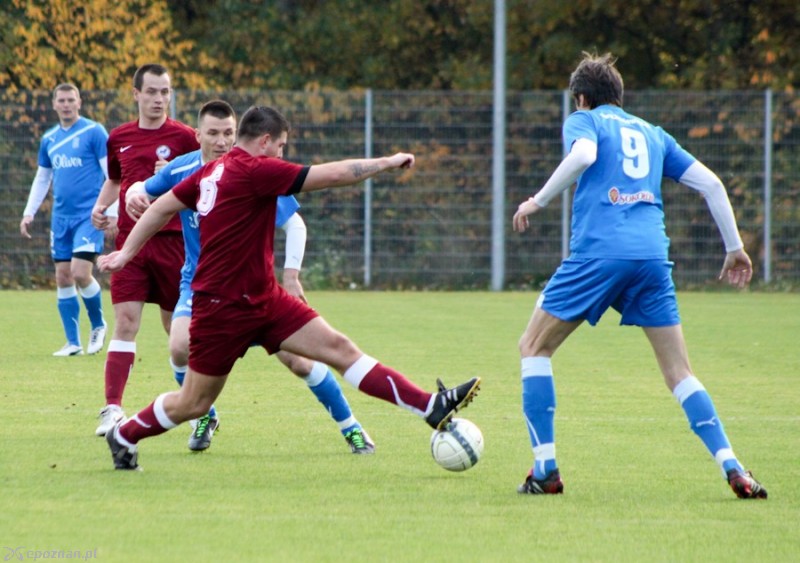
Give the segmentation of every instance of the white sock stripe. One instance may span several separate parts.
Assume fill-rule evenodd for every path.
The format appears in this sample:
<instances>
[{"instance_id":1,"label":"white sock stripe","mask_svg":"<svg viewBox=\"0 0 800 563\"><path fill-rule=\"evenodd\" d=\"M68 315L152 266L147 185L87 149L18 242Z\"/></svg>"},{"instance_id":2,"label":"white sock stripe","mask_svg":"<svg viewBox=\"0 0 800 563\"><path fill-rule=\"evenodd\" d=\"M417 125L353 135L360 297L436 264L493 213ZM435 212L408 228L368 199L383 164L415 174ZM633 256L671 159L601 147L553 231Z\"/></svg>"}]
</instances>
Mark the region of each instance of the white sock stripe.
<instances>
[{"instance_id":1,"label":"white sock stripe","mask_svg":"<svg viewBox=\"0 0 800 563\"><path fill-rule=\"evenodd\" d=\"M315 361L312 366L311 372L303 379L309 387L314 387L323 382L326 377L328 372L328 368L326 364L316 361Z\"/></svg>"},{"instance_id":2,"label":"white sock stripe","mask_svg":"<svg viewBox=\"0 0 800 563\"><path fill-rule=\"evenodd\" d=\"M378 362L376 359L364 354L346 370L343 376L346 381L357 389L367 373L376 366Z\"/></svg>"},{"instance_id":3,"label":"white sock stripe","mask_svg":"<svg viewBox=\"0 0 800 563\"><path fill-rule=\"evenodd\" d=\"M714 454L715 461L721 466L724 462L732 459L736 459L736 456L731 448L722 448Z\"/></svg>"},{"instance_id":4,"label":"white sock stripe","mask_svg":"<svg viewBox=\"0 0 800 563\"><path fill-rule=\"evenodd\" d=\"M554 443L548 443L546 444L542 444L533 448L534 456L537 461L554 460L555 458L555 447Z\"/></svg>"},{"instance_id":5,"label":"white sock stripe","mask_svg":"<svg viewBox=\"0 0 800 563\"><path fill-rule=\"evenodd\" d=\"M351 415L351 416L341 421L337 421L337 424L340 430L342 430L349 427L354 425L358 422L356 418L355 417Z\"/></svg>"},{"instance_id":6,"label":"white sock stripe","mask_svg":"<svg viewBox=\"0 0 800 563\"><path fill-rule=\"evenodd\" d=\"M553 374L551 358L542 356L530 357L523 357L521 361L521 370L522 378L533 377L552 377Z\"/></svg>"},{"instance_id":7,"label":"white sock stripe","mask_svg":"<svg viewBox=\"0 0 800 563\"><path fill-rule=\"evenodd\" d=\"M108 352L123 352L136 353L136 342L134 341L110 340L108 348Z\"/></svg>"},{"instance_id":8,"label":"white sock stripe","mask_svg":"<svg viewBox=\"0 0 800 563\"><path fill-rule=\"evenodd\" d=\"M126 440L121 436L120 429L121 425L115 428L114 432L114 436L115 440L125 446L131 451L136 451L136 445L131 443ZM137 418L137 424L139 422Z\"/></svg>"},{"instance_id":9,"label":"white sock stripe","mask_svg":"<svg viewBox=\"0 0 800 563\"><path fill-rule=\"evenodd\" d=\"M705 389L701 382L694 376L690 376L678 383L673 390L673 394L681 405L694 393L705 390Z\"/></svg>"},{"instance_id":10,"label":"white sock stripe","mask_svg":"<svg viewBox=\"0 0 800 563\"><path fill-rule=\"evenodd\" d=\"M57 287L57 295L58 299L67 299L72 298L77 296L77 291L74 285L67 287Z\"/></svg>"},{"instance_id":11,"label":"white sock stripe","mask_svg":"<svg viewBox=\"0 0 800 563\"><path fill-rule=\"evenodd\" d=\"M174 363L173 359L170 356L169 361L169 363L171 367L171 368L174 372L181 373L185 374L188 370L188 365L178 366Z\"/></svg>"},{"instance_id":12,"label":"white sock stripe","mask_svg":"<svg viewBox=\"0 0 800 563\"><path fill-rule=\"evenodd\" d=\"M87 286L83 288L77 288L83 298L90 298L95 296L101 291L101 287L97 281L97 280L93 278L91 283Z\"/></svg>"},{"instance_id":13,"label":"white sock stripe","mask_svg":"<svg viewBox=\"0 0 800 563\"><path fill-rule=\"evenodd\" d=\"M164 408L163 404L167 393L163 393L157 397L154 403L154 413L159 423L162 427L166 429L170 429L174 428L178 425L172 421L167 415Z\"/></svg>"},{"instance_id":14,"label":"white sock stripe","mask_svg":"<svg viewBox=\"0 0 800 563\"><path fill-rule=\"evenodd\" d=\"M539 441L538 435L533 425L527 415L524 415L525 417L526 424L532 437L532 438L536 445L540 445L540 439Z\"/></svg>"}]
</instances>

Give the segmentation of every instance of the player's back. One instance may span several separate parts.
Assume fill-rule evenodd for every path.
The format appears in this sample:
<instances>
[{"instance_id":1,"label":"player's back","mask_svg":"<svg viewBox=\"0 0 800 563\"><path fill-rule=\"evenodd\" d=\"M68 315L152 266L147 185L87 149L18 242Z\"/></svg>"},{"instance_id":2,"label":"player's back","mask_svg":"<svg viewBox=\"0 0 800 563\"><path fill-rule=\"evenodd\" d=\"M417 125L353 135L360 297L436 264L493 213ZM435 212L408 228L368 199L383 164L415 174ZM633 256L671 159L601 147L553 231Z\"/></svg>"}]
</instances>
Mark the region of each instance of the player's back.
<instances>
[{"instance_id":1,"label":"player's back","mask_svg":"<svg viewBox=\"0 0 800 563\"><path fill-rule=\"evenodd\" d=\"M694 159L680 147L668 133L642 119L628 113L616 106L604 105L589 111L579 111L570 116L564 126L564 139L569 148L577 138L587 138L597 144L597 157L595 162L587 168L579 179L575 196L571 245L574 257L655 259L666 258L669 241L665 232L661 189L662 179L665 175L677 180Z\"/></svg>"}]
</instances>

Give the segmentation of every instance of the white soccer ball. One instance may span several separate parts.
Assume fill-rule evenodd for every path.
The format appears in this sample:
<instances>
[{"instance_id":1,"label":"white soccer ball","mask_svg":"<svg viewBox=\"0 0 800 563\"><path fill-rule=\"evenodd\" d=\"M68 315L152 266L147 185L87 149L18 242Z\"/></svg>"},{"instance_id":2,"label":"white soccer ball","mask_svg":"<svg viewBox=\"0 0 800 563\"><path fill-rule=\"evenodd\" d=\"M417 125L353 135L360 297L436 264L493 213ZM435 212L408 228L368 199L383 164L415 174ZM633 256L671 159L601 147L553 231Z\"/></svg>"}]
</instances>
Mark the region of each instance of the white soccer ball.
<instances>
[{"instance_id":1,"label":"white soccer ball","mask_svg":"<svg viewBox=\"0 0 800 563\"><path fill-rule=\"evenodd\" d=\"M441 467L450 471L464 471L477 464L484 450L484 440L481 430L471 421L461 418L453 418L448 424L444 430L435 430L431 437L431 452L434 459Z\"/></svg>"}]
</instances>

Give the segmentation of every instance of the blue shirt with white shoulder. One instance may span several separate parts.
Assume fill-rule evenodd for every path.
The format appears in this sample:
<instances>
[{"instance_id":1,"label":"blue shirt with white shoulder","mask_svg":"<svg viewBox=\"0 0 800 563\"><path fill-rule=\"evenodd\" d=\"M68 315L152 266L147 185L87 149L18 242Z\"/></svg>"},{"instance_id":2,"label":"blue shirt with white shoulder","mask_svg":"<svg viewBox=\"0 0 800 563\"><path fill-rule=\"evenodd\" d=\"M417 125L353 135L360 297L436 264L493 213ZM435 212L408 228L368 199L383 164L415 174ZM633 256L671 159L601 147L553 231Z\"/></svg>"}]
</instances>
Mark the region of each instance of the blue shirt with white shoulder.
<instances>
[{"instance_id":1,"label":"blue shirt with white shoulder","mask_svg":"<svg viewBox=\"0 0 800 563\"><path fill-rule=\"evenodd\" d=\"M200 168L203 164L201 150L197 150L173 159L153 176L145 181L145 189L148 195L155 197L162 195ZM180 212L185 249L185 262L181 272L181 287L188 288L195 274L200 252L200 236L197 212L187 209ZM278 196L277 201L276 226L281 228L288 220L301 207L294 196Z\"/></svg>"},{"instance_id":2,"label":"blue shirt with white shoulder","mask_svg":"<svg viewBox=\"0 0 800 563\"><path fill-rule=\"evenodd\" d=\"M576 111L568 117L563 127L564 150L569 151L575 141L582 138L592 140L597 146L597 160L579 176L574 199L570 248L572 258L643 259L668 259L669 240L665 229L661 185L663 176L678 181L695 159L664 130L626 112L622 108L612 105L603 105L593 109Z\"/></svg>"},{"instance_id":3,"label":"blue shirt with white shoulder","mask_svg":"<svg viewBox=\"0 0 800 563\"><path fill-rule=\"evenodd\" d=\"M38 166L53 170L53 187L54 203L51 216L71 218L89 216L106 178L99 161L107 156L106 141L109 135L102 125L84 117L80 117L67 129L62 128L60 124L53 127L43 134L38 155Z\"/></svg>"}]
</instances>

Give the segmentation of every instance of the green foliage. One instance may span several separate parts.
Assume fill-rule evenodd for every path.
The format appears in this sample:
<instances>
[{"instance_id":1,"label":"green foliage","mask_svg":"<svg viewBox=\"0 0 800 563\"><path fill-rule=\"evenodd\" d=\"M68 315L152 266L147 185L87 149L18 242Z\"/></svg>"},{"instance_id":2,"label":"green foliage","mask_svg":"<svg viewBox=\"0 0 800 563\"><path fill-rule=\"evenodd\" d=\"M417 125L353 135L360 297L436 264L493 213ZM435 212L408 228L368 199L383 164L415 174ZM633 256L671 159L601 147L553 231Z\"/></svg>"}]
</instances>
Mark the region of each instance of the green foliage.
<instances>
[{"instance_id":1,"label":"green foliage","mask_svg":"<svg viewBox=\"0 0 800 563\"><path fill-rule=\"evenodd\" d=\"M537 296L533 293L450 293L310 292L308 298L333 326L351 336L360 347L430 390L437 376L449 384L478 373L485 380L477 398L462 414L482 428L487 448L478 466L462 474L447 473L433 463L428 448L430 429L413 414L342 386L354 412L377 443L375 456L352 456L336 427L307 388L274 359L255 348L237 363L217 404L223 426L207 453L189 453L186 425L140 444L141 474L114 472L105 442L93 435L102 398L104 355L54 359L48 354L63 343L52 292L0 292L0 341L4 342L3 373L4 430L0 436L0 481L3 485L3 509L0 514L4 545L34 550L96 550L98 561L355 561L441 562L622 561L794 561L800 548L796 532L800 489L797 422L796 320L800 314L799 295L734 294L680 294L693 367L712 395L736 453L770 491L766 502L737 501L665 387L641 330L619 327L612 313L595 328L581 327L556 355L558 457L567 488L562 498L519 497L514 490L533 460L520 406L519 361L515 345ZM137 341L137 360L124 397L129 416L175 385L166 360L166 343L156 307L147 306Z\"/></svg>"}]
</instances>

